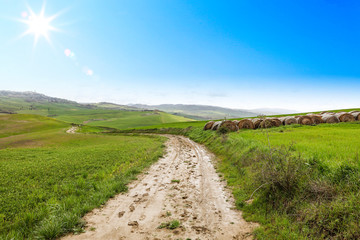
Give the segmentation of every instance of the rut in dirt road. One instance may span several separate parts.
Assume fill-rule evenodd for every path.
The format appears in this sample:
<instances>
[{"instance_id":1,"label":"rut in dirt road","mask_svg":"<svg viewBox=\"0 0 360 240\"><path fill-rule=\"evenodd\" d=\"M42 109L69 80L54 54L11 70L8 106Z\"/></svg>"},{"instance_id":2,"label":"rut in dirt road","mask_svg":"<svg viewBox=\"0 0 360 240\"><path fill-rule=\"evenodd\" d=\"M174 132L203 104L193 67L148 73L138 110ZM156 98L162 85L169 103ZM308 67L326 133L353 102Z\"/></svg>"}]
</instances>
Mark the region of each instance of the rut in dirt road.
<instances>
[{"instance_id":1,"label":"rut in dirt road","mask_svg":"<svg viewBox=\"0 0 360 240\"><path fill-rule=\"evenodd\" d=\"M243 220L239 211L233 209L234 203L232 196L225 188L224 184L216 173L211 161L213 157L204 147L184 137L178 136L168 136L167 147L167 154L156 163L136 181L129 185L129 192L121 194L110 200L103 208L94 210L84 217L87 224L86 233L66 236L64 239L175 239L251 239L251 232L257 225ZM181 225L175 229L162 228L158 227L163 223L168 223L177 219Z\"/></svg>"}]
</instances>

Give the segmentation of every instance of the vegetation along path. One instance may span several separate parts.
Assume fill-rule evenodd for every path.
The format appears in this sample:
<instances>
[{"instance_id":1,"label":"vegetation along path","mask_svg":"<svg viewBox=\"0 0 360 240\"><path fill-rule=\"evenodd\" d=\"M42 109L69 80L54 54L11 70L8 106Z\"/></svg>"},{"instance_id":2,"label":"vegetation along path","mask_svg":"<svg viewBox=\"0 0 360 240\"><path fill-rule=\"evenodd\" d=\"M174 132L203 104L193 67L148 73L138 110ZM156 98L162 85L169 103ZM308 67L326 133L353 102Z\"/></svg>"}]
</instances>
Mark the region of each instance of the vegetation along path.
<instances>
[{"instance_id":1,"label":"vegetation along path","mask_svg":"<svg viewBox=\"0 0 360 240\"><path fill-rule=\"evenodd\" d=\"M178 136L168 136L167 147L167 154L162 158L137 180L129 186L129 191L125 194L121 194L110 200L103 208L94 210L85 217L87 228L85 233L78 235L68 235L63 239L185 239L251 239L251 233L256 224L247 222L242 218L241 213L233 208L234 204L231 193L225 189L225 184L217 174L212 163L213 156L202 146L184 137Z\"/></svg>"}]
</instances>

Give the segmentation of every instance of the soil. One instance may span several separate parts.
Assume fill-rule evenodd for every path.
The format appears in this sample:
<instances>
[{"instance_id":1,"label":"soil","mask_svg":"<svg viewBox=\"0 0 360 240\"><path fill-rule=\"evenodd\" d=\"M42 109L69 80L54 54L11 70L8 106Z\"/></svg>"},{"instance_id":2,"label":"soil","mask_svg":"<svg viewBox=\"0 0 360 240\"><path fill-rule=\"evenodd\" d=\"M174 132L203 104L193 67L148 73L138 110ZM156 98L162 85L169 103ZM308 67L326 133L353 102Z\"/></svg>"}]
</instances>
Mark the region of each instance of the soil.
<instances>
[{"instance_id":1,"label":"soil","mask_svg":"<svg viewBox=\"0 0 360 240\"><path fill-rule=\"evenodd\" d=\"M218 176L212 162L215 158L202 146L182 136L168 136L167 147L167 154L151 167L135 181L130 184L128 192L121 194L110 200L102 208L93 210L83 218L87 223L85 233L77 235L69 235L63 238L64 240L71 239L147 239L151 240L170 239L252 239L252 230L259 225L247 222L243 219L240 211L234 209L234 200L224 181ZM172 221L179 221L181 226L171 225ZM164 228L159 228L160 224Z\"/></svg>"},{"instance_id":2,"label":"soil","mask_svg":"<svg viewBox=\"0 0 360 240\"><path fill-rule=\"evenodd\" d=\"M78 127L76 126L72 126L71 128L66 131L66 133L73 134L75 134L78 129Z\"/></svg>"}]
</instances>

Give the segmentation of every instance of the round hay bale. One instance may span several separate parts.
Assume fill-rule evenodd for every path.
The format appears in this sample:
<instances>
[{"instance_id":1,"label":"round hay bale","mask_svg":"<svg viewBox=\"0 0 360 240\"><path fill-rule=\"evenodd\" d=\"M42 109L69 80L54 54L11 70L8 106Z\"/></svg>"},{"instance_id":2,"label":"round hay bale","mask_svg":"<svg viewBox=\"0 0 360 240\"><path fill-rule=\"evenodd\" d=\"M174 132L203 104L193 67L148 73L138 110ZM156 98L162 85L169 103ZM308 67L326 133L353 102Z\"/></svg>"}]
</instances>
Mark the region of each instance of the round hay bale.
<instances>
[{"instance_id":1,"label":"round hay bale","mask_svg":"<svg viewBox=\"0 0 360 240\"><path fill-rule=\"evenodd\" d=\"M211 130L211 129L215 122L214 121L210 121L206 123L203 129L204 130Z\"/></svg>"},{"instance_id":2,"label":"round hay bale","mask_svg":"<svg viewBox=\"0 0 360 240\"><path fill-rule=\"evenodd\" d=\"M287 116L289 117L285 117L283 121L284 126L285 125L289 125L296 124L298 123L296 118L295 117Z\"/></svg>"},{"instance_id":3,"label":"round hay bale","mask_svg":"<svg viewBox=\"0 0 360 240\"><path fill-rule=\"evenodd\" d=\"M284 123L284 121L286 117L279 117L278 119L281 121L282 125L286 125Z\"/></svg>"},{"instance_id":4,"label":"round hay bale","mask_svg":"<svg viewBox=\"0 0 360 240\"><path fill-rule=\"evenodd\" d=\"M337 116L339 118L340 122L351 122L355 121L355 117L351 114L350 113L338 112L340 113L336 113L335 116Z\"/></svg>"},{"instance_id":5,"label":"round hay bale","mask_svg":"<svg viewBox=\"0 0 360 240\"><path fill-rule=\"evenodd\" d=\"M349 112L350 114L355 113L360 113L360 111L356 110L351 111Z\"/></svg>"},{"instance_id":6,"label":"round hay bale","mask_svg":"<svg viewBox=\"0 0 360 240\"><path fill-rule=\"evenodd\" d=\"M305 125L310 125L314 124L314 123L311 117L307 116L299 116L297 119L298 124Z\"/></svg>"},{"instance_id":7,"label":"round hay bale","mask_svg":"<svg viewBox=\"0 0 360 240\"><path fill-rule=\"evenodd\" d=\"M242 119L244 120L239 121L238 125L239 129L255 129L255 125L254 124L251 120L247 119Z\"/></svg>"},{"instance_id":8,"label":"round hay bale","mask_svg":"<svg viewBox=\"0 0 360 240\"><path fill-rule=\"evenodd\" d=\"M251 121L253 122L255 129L259 128L261 123L263 120L261 119L255 118L257 119L252 119Z\"/></svg>"},{"instance_id":9,"label":"round hay bale","mask_svg":"<svg viewBox=\"0 0 360 240\"><path fill-rule=\"evenodd\" d=\"M278 127L282 125L282 121L278 118L271 118L270 120L274 121L275 125L275 127Z\"/></svg>"},{"instance_id":10,"label":"round hay bale","mask_svg":"<svg viewBox=\"0 0 360 240\"><path fill-rule=\"evenodd\" d=\"M223 121L217 121L212 125L211 130L217 130L220 126L222 122Z\"/></svg>"},{"instance_id":11,"label":"round hay bale","mask_svg":"<svg viewBox=\"0 0 360 240\"><path fill-rule=\"evenodd\" d=\"M239 129L237 125L232 121L228 120L223 121L220 125L220 127L224 127L233 132L238 131Z\"/></svg>"},{"instance_id":12,"label":"round hay bale","mask_svg":"<svg viewBox=\"0 0 360 240\"><path fill-rule=\"evenodd\" d=\"M329 114L324 114L323 116L322 114L322 119L324 123L328 123L332 124L335 123L339 123L340 121L337 116Z\"/></svg>"},{"instance_id":13,"label":"round hay bale","mask_svg":"<svg viewBox=\"0 0 360 240\"><path fill-rule=\"evenodd\" d=\"M309 117L311 117L312 121L313 119L314 124L320 124L324 122L321 116L322 115L311 114L313 115L309 115Z\"/></svg>"},{"instance_id":14,"label":"round hay bale","mask_svg":"<svg viewBox=\"0 0 360 240\"><path fill-rule=\"evenodd\" d=\"M275 127L276 125L275 121L274 121L271 119L264 119L260 124L260 126L258 127L263 128L268 128Z\"/></svg>"},{"instance_id":15,"label":"round hay bale","mask_svg":"<svg viewBox=\"0 0 360 240\"><path fill-rule=\"evenodd\" d=\"M351 113L354 117L356 121L360 121L360 112L355 112Z\"/></svg>"}]
</instances>

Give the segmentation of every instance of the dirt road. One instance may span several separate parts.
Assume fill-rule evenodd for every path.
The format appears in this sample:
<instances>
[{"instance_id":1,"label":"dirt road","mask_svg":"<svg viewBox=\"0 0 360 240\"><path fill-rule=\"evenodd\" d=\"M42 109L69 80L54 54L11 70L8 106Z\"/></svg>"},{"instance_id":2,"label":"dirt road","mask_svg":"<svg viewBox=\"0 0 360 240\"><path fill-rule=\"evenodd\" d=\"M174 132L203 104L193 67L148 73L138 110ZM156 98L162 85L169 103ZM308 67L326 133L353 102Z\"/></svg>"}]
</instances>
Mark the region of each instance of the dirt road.
<instances>
[{"instance_id":1,"label":"dirt road","mask_svg":"<svg viewBox=\"0 0 360 240\"><path fill-rule=\"evenodd\" d=\"M136 181L131 184L127 193L121 194L112 199L101 209L96 209L85 216L87 228L85 233L78 235L69 235L63 239L147 239L151 240L164 239L251 239L251 233L256 224L245 222L241 216L241 212L233 209L234 205L231 195L224 187L224 183L217 174L212 164L212 155L203 147L184 137L178 136L169 136L167 143L167 155L161 159ZM172 230L167 228L165 224L163 229L158 227L163 223L169 223L177 219L182 225Z\"/></svg>"},{"instance_id":2,"label":"dirt road","mask_svg":"<svg viewBox=\"0 0 360 240\"><path fill-rule=\"evenodd\" d=\"M71 128L66 131L66 133L73 134L75 134L78 129L78 127L76 126L72 126Z\"/></svg>"}]
</instances>

